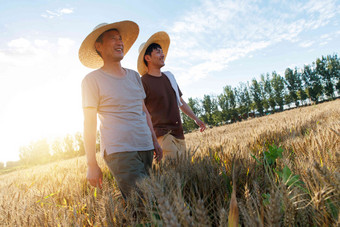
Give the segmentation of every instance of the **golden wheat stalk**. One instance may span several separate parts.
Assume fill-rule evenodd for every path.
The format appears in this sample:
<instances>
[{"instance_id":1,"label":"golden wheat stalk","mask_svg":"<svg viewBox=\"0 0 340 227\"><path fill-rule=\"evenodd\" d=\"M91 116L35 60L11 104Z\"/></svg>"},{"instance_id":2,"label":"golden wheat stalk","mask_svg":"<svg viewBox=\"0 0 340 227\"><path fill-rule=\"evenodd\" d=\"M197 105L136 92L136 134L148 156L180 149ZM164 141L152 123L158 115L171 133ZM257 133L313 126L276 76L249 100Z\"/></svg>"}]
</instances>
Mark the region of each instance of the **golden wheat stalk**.
<instances>
[{"instance_id":1,"label":"golden wheat stalk","mask_svg":"<svg viewBox=\"0 0 340 227\"><path fill-rule=\"evenodd\" d=\"M232 178L233 186L231 198L230 205L229 213L228 218L228 227L238 227L239 219L239 211L236 196L236 179L235 175L236 169L235 157L234 155L233 162L233 173Z\"/></svg>"}]
</instances>

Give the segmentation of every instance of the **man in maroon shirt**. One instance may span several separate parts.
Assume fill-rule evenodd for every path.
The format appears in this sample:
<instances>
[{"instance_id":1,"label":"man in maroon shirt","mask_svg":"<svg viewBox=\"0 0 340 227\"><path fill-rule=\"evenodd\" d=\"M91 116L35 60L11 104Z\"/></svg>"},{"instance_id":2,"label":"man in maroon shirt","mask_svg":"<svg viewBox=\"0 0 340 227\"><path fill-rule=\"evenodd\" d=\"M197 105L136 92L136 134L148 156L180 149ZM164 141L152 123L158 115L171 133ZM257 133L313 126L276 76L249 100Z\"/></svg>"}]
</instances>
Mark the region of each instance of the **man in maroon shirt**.
<instances>
[{"instance_id":1,"label":"man in maroon shirt","mask_svg":"<svg viewBox=\"0 0 340 227\"><path fill-rule=\"evenodd\" d=\"M157 32L149 38L147 42L141 45L137 65L138 70L142 77L142 81L146 95L145 104L151 116L152 123L157 137L157 139L162 148L164 157L176 158L177 154L183 154L186 148L179 108L194 121L200 128L201 133L205 130L205 124L196 116L188 105L182 98L182 93L177 84L174 76L169 72L161 72L161 68L166 64L164 63L170 43L170 38L166 32Z\"/></svg>"}]
</instances>

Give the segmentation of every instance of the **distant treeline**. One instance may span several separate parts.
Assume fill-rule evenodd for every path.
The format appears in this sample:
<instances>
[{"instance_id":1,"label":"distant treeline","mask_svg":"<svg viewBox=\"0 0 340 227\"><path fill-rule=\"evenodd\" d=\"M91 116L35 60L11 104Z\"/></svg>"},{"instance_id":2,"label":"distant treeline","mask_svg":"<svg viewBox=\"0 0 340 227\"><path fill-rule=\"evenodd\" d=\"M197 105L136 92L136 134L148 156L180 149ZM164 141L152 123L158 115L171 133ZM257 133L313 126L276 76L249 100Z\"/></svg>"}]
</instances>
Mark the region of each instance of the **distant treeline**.
<instances>
[{"instance_id":1,"label":"distant treeline","mask_svg":"<svg viewBox=\"0 0 340 227\"><path fill-rule=\"evenodd\" d=\"M32 141L29 145L20 147L19 152L20 161L10 161L6 163L6 168L22 167L26 167L34 165L47 163L55 161L63 160L79 156L84 156L85 152L83 136L79 131L74 135L67 135L63 138L58 138L51 142L44 138L36 141ZM98 153L100 147L100 137L98 131L97 136L96 148ZM4 163L0 163L0 169L4 169Z\"/></svg>"},{"instance_id":2,"label":"distant treeline","mask_svg":"<svg viewBox=\"0 0 340 227\"><path fill-rule=\"evenodd\" d=\"M317 103L321 101L332 100L340 95L340 61L335 53L333 56L329 55L325 57L318 58L310 65L305 65L303 69L293 68L295 69L287 68L283 77L275 72L262 74L259 81L254 78L250 82L242 83L238 86L234 88L228 85L224 87L222 94L216 96L204 95L203 99L198 99L188 98L188 105L192 108L193 112L209 125L218 125L226 123L230 123L251 117L282 111L291 107L297 107L303 105ZM182 113L183 125L184 132L189 132L198 127L189 117Z\"/></svg>"},{"instance_id":3,"label":"distant treeline","mask_svg":"<svg viewBox=\"0 0 340 227\"><path fill-rule=\"evenodd\" d=\"M238 87L225 86L222 94L216 96L204 95L203 100L190 98L189 97L188 104L196 115L200 117L207 125L217 125L239 121L251 117L260 116L271 113L282 111L291 107L297 107L303 105L315 103L336 98L340 92L340 61L336 54L319 58L310 65L305 65L303 69L293 68L295 69L286 68L284 77L274 72L261 75L260 82L254 78L251 82L240 83ZM74 136L68 135L62 139L58 139L49 144L46 139L38 140L20 148L20 160L16 162L7 162L6 167L28 166L56 161L84 155L85 153L83 138L81 133L76 133ZM197 128L197 124L182 112L183 126L184 131L187 132ZM97 151L99 151L99 132L97 138ZM4 169L4 164L0 162L0 169Z\"/></svg>"}]
</instances>

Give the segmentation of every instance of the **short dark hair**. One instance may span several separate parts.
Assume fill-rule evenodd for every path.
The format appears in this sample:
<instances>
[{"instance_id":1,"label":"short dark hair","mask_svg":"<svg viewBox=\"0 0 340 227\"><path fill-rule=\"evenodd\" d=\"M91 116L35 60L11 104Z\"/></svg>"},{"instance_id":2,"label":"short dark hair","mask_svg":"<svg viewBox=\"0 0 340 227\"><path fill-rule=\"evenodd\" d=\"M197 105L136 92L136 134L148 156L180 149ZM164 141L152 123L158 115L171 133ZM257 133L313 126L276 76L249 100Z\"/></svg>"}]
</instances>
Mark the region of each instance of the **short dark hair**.
<instances>
[{"instance_id":1,"label":"short dark hair","mask_svg":"<svg viewBox=\"0 0 340 227\"><path fill-rule=\"evenodd\" d=\"M104 33L111 31L115 31L119 32L117 29L113 28L114 29L110 29L105 31L100 35L99 36L96 40L95 43L100 42L98 43L103 43L103 39ZM98 55L102 57L99 51L97 51L96 47L95 49Z\"/></svg>"},{"instance_id":2,"label":"short dark hair","mask_svg":"<svg viewBox=\"0 0 340 227\"><path fill-rule=\"evenodd\" d=\"M145 52L144 57L143 59L146 66L148 66L148 64L146 60L145 61L145 56L148 55L152 56L151 55L152 51L159 48L162 49L160 45L156 43L151 43L148 47Z\"/></svg>"}]
</instances>

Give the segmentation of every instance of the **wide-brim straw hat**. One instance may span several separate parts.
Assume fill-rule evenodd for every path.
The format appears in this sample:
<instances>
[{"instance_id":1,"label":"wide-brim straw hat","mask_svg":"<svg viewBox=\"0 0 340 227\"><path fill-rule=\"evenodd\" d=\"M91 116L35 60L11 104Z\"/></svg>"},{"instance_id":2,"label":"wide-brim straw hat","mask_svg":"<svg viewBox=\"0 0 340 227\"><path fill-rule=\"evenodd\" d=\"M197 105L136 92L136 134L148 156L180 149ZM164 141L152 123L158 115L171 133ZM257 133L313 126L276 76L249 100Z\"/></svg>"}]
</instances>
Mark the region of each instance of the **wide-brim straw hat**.
<instances>
[{"instance_id":1,"label":"wide-brim straw hat","mask_svg":"<svg viewBox=\"0 0 340 227\"><path fill-rule=\"evenodd\" d=\"M137 38L139 33L139 29L138 25L134 22L126 20L127 21L122 21L109 24L105 23L100 24L96 26L90 34L85 38L80 47L79 52L79 58L82 64L90 68L96 69L102 67L104 63L102 58L97 54L95 47L95 42L100 35L106 31L112 29L117 29L121 35L124 46L124 56L127 53Z\"/></svg>"},{"instance_id":2,"label":"wide-brim straw hat","mask_svg":"<svg viewBox=\"0 0 340 227\"><path fill-rule=\"evenodd\" d=\"M144 62L144 57L146 50L149 46L150 44L155 43L159 44L161 47L164 54L164 61L166 58L167 54L170 43L170 39L169 35L165 32L163 30L152 35L146 42L141 44L141 45L139 48L139 54L137 62L137 67L139 74L143 76L144 75L147 73L148 69L145 63Z\"/></svg>"}]
</instances>

